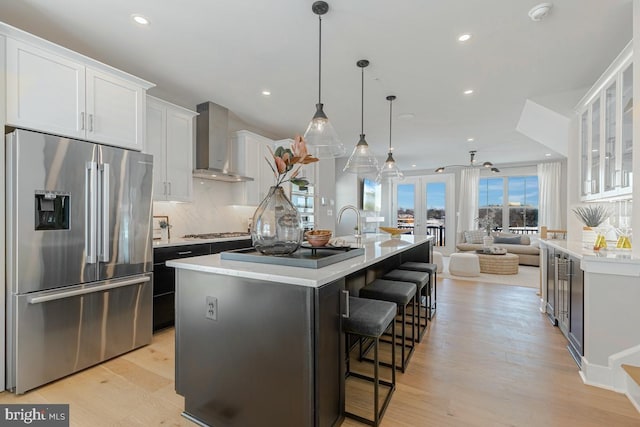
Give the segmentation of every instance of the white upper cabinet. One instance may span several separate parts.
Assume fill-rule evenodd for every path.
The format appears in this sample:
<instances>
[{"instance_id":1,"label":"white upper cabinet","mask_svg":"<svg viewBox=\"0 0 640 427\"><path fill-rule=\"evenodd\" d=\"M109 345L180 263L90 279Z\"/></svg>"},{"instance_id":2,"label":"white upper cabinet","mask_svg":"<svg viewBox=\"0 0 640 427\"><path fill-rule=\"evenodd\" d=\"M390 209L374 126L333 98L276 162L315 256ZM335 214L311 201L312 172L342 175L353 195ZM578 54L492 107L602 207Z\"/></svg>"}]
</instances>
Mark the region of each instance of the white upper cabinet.
<instances>
[{"instance_id":1,"label":"white upper cabinet","mask_svg":"<svg viewBox=\"0 0 640 427\"><path fill-rule=\"evenodd\" d=\"M126 80L86 67L86 119L87 139L112 145L139 150L144 149L145 105L145 90L141 87Z\"/></svg>"},{"instance_id":2,"label":"white upper cabinet","mask_svg":"<svg viewBox=\"0 0 640 427\"><path fill-rule=\"evenodd\" d=\"M7 120L8 124L80 138L85 138L85 66L49 52L7 37Z\"/></svg>"},{"instance_id":3,"label":"white upper cabinet","mask_svg":"<svg viewBox=\"0 0 640 427\"><path fill-rule=\"evenodd\" d=\"M154 155L153 192L153 199L157 201L190 201L192 197L192 181L193 161L192 154L194 140L193 125L193 119L197 113L147 95L147 138L145 152Z\"/></svg>"},{"instance_id":4,"label":"white upper cabinet","mask_svg":"<svg viewBox=\"0 0 640 427\"><path fill-rule=\"evenodd\" d=\"M54 45L38 40L42 46L7 37L6 53L7 103L7 124L137 150L143 150L145 126L145 92L152 85L139 79Z\"/></svg>"},{"instance_id":5,"label":"white upper cabinet","mask_svg":"<svg viewBox=\"0 0 640 427\"><path fill-rule=\"evenodd\" d=\"M632 45L630 42L578 105L579 121L581 200L588 201L625 197L630 196L632 191L632 134L633 82Z\"/></svg>"},{"instance_id":6,"label":"white upper cabinet","mask_svg":"<svg viewBox=\"0 0 640 427\"><path fill-rule=\"evenodd\" d=\"M274 142L270 139L246 130L236 131L232 139L234 145L233 150L235 157L235 163L238 167L241 174L253 178L253 181L248 181L244 183L244 191L241 193L236 193L240 196L236 203L250 205L258 205L266 196L270 187L275 185L275 179L273 171L270 167L268 161L273 162L269 147L274 150Z\"/></svg>"}]
</instances>

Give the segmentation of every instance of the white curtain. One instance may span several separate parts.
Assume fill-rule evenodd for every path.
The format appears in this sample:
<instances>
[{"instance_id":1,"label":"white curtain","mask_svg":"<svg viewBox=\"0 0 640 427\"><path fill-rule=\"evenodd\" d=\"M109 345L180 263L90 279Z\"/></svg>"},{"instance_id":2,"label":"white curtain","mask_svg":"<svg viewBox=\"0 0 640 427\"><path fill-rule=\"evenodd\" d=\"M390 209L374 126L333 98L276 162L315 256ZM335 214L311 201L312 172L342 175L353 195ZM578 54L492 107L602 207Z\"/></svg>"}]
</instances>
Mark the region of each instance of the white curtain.
<instances>
[{"instance_id":1,"label":"white curtain","mask_svg":"<svg viewBox=\"0 0 640 427\"><path fill-rule=\"evenodd\" d=\"M561 173L561 165L558 161L553 163L542 163L537 165L537 169L539 190L539 199L538 222L539 226L546 226L550 229L563 229L563 223L561 209L561 197L560 193Z\"/></svg>"},{"instance_id":2,"label":"white curtain","mask_svg":"<svg viewBox=\"0 0 640 427\"><path fill-rule=\"evenodd\" d=\"M468 230L473 230L477 228L475 220L478 216L478 206L479 180L480 172L479 168L462 168L460 178L460 188L458 206L458 213L457 229L458 233Z\"/></svg>"}]
</instances>

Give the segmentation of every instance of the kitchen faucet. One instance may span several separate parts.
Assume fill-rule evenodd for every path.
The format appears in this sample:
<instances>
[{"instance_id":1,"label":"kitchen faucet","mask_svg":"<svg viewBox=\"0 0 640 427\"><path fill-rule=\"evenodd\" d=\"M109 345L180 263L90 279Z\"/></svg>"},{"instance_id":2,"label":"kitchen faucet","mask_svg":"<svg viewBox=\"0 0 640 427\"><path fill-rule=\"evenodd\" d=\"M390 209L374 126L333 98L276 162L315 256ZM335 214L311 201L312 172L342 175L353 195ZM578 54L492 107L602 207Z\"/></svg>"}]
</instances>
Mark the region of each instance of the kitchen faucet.
<instances>
[{"instance_id":1,"label":"kitchen faucet","mask_svg":"<svg viewBox=\"0 0 640 427\"><path fill-rule=\"evenodd\" d=\"M342 222L341 221L341 218L344 211L349 209L354 211L356 214L356 218L357 222L356 227L356 232L354 236L359 240L361 237L361 217L360 212L355 206L351 205L344 205L346 206L342 207L338 213L338 223Z\"/></svg>"}]
</instances>

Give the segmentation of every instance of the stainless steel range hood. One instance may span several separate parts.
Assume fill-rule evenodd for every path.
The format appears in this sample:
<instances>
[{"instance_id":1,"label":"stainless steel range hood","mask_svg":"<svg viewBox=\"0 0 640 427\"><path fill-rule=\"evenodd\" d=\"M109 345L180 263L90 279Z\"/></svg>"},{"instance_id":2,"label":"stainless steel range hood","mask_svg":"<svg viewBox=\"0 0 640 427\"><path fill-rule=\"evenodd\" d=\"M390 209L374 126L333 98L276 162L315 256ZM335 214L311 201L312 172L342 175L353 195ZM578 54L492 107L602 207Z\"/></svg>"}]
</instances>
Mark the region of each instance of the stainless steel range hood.
<instances>
[{"instance_id":1,"label":"stainless steel range hood","mask_svg":"<svg viewBox=\"0 0 640 427\"><path fill-rule=\"evenodd\" d=\"M228 136L228 121L229 113L228 109L212 102L206 102L197 105L196 134L196 161L193 176L197 178L233 182L253 181L253 178L245 176L237 171L237 166L234 162Z\"/></svg>"}]
</instances>

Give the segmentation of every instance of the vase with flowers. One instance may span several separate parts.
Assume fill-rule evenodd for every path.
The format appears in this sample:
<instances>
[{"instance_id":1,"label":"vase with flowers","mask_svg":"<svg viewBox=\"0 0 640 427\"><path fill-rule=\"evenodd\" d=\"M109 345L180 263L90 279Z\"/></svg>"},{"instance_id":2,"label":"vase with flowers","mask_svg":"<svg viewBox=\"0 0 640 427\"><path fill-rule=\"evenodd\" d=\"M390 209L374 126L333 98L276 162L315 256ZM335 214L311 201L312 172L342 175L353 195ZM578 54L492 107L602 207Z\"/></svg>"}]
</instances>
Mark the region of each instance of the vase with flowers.
<instances>
[{"instance_id":1,"label":"vase with flowers","mask_svg":"<svg viewBox=\"0 0 640 427\"><path fill-rule=\"evenodd\" d=\"M477 225L486 232L486 236L483 237L483 246L487 247L493 244L494 239L491 235L491 231L499 225L495 222L495 216L494 212L489 212L484 216L476 218L475 217L475 221L479 224Z\"/></svg>"},{"instance_id":2,"label":"vase with flowers","mask_svg":"<svg viewBox=\"0 0 640 427\"><path fill-rule=\"evenodd\" d=\"M275 176L275 185L271 186L265 199L260 203L253 216L251 232L252 242L255 249L262 254L279 256L291 254L299 248L303 238L303 228L300 213L287 197L282 187L283 183L290 182L304 189L310 182L304 177L300 176L302 166L319 160L308 153L304 139L297 135L290 148L280 146L274 151L269 147L272 159L265 158Z\"/></svg>"}]
</instances>

